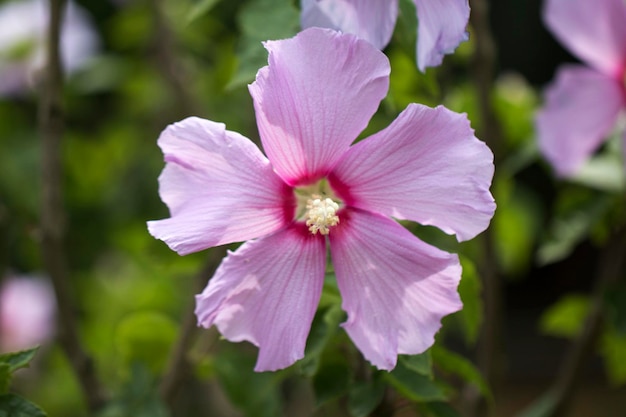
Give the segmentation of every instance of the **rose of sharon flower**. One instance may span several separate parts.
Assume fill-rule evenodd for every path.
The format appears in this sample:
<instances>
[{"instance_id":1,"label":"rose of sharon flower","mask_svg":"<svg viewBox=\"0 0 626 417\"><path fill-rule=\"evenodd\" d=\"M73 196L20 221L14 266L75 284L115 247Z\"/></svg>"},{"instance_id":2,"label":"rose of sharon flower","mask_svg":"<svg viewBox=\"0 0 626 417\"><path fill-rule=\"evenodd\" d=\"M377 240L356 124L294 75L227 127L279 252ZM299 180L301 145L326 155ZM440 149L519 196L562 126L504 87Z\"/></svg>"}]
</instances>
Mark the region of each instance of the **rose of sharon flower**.
<instances>
[{"instance_id":1,"label":"rose of sharon flower","mask_svg":"<svg viewBox=\"0 0 626 417\"><path fill-rule=\"evenodd\" d=\"M607 137L615 126L619 115L626 107L626 0L548 0L544 12L544 19L549 29L574 54L587 65L567 64L559 69L554 83L549 86L545 94L545 107L539 111L536 120L539 147L558 175L565 177L573 175ZM623 142L626 153L626 131Z\"/></svg>"},{"instance_id":2,"label":"rose of sharon flower","mask_svg":"<svg viewBox=\"0 0 626 417\"><path fill-rule=\"evenodd\" d=\"M301 23L303 28L316 26L330 28L353 34L367 40L380 49L384 48L391 39L398 14L398 0L301 0ZM468 0L413 0L416 6L419 23L417 41L417 66L423 73L426 67L440 66L445 54L452 53L459 44L468 39L466 28L469 19L470 11Z\"/></svg>"},{"instance_id":3,"label":"rose of sharon flower","mask_svg":"<svg viewBox=\"0 0 626 417\"><path fill-rule=\"evenodd\" d=\"M5 279L0 286L0 351L5 352L31 348L43 342L51 337L55 327L54 322L55 303L52 288L45 280L28 277L11 277Z\"/></svg>"},{"instance_id":4,"label":"rose of sharon flower","mask_svg":"<svg viewBox=\"0 0 626 417\"><path fill-rule=\"evenodd\" d=\"M171 125L158 138L167 165L160 177L160 196L170 209L171 218L147 223L151 233L182 255L218 245L249 240L225 258L206 288L197 298L196 314L202 327L216 325L225 338L234 342L247 340L260 348L255 371L274 370L288 366L303 357L307 337L321 294L325 274L327 242L348 321L342 325L365 357L380 369L393 369L399 354L418 354L432 345L442 317L463 307L456 289L462 273L458 257L422 242L390 217L436 226L464 241L485 230L494 212L494 202L488 190L493 175L492 152L475 137L466 117L441 107L432 108L412 103L388 128L350 146L364 128L388 90L390 67L385 55L363 39L326 29L311 28L290 39L265 42L270 64L259 71L251 89L259 132L267 159L254 143L221 124L193 117Z\"/></svg>"},{"instance_id":5,"label":"rose of sharon flower","mask_svg":"<svg viewBox=\"0 0 626 417\"><path fill-rule=\"evenodd\" d=\"M49 11L47 2L42 0L17 0L3 4L0 8L0 95L16 94L26 89L37 71L41 69L45 62L45 39L47 31ZM60 42L62 61L66 71L70 73L78 69L94 54L97 43L97 38L92 28L86 13L72 2L68 2L63 21L63 26Z\"/></svg>"}]
</instances>

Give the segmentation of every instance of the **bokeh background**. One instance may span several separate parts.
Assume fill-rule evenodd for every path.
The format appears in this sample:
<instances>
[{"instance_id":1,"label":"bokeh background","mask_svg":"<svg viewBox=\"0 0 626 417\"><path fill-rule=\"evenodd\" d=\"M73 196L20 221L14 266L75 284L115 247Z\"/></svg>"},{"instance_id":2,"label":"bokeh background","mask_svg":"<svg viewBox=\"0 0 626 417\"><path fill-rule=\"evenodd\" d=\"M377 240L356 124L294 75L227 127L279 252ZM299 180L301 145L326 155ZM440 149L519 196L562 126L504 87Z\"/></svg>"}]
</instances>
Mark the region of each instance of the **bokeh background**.
<instances>
[{"instance_id":1,"label":"bokeh background","mask_svg":"<svg viewBox=\"0 0 626 417\"><path fill-rule=\"evenodd\" d=\"M304 416L365 415L354 411L356 381L365 373L372 380L378 380L336 325L343 320L335 294L328 291L315 323L305 361L278 373L253 374L256 348L221 340L214 329L195 333L189 323L193 297L211 276L211 269L222 252L202 253L180 257L147 233L146 221L169 216L158 196L157 178L164 164L155 140L168 124L193 115L225 123L227 128L258 141L252 103L246 86L267 60L261 40L290 37L299 31L298 3L288 0L75 0L87 17L97 45L82 64L66 76L63 93L65 128L62 144L62 181L69 282L80 339L96 366L96 372L106 389L108 402L97 416ZM614 252L612 234L626 223L623 168L616 139L604 146L597 170L574 180L558 180L537 151L532 117L541 104L541 92L562 62L576 62L543 27L540 0L501 0L489 2L488 27L495 47L491 56L477 55L477 41L486 34L472 22L470 39L438 67L419 74L414 60L415 17L404 12L387 52L392 64L391 89L363 136L385 127L408 103L443 104L457 112L467 112L479 138L487 140L496 155L496 175L491 189L499 206L490 230L476 240L462 245L430 228L411 226L418 236L441 247L461 253L465 269L461 289L466 309L445 320L430 376L442 394L407 392L406 381L382 384L389 411L376 407L374 415L421 416L490 415L502 417L547 415L528 409L552 387L574 338L581 331L610 248ZM48 282L41 250L42 147L38 123L38 105L42 91L40 68L30 68L24 87L0 97L0 279L5 283L17 278ZM607 312L584 360L569 415L584 417L626 417L626 289L623 265L610 289L601 298ZM11 390L38 404L48 415L68 417L90 415L79 382L61 348L54 341L54 333L43 341L30 367L16 373ZM161 385L181 336L189 333L191 340L180 364L185 368L172 395L163 399ZM480 73L494 70L486 89L494 119L486 118L481 104ZM410 10L410 2L402 1L402 12ZM485 331L493 336L485 342Z\"/></svg>"}]
</instances>

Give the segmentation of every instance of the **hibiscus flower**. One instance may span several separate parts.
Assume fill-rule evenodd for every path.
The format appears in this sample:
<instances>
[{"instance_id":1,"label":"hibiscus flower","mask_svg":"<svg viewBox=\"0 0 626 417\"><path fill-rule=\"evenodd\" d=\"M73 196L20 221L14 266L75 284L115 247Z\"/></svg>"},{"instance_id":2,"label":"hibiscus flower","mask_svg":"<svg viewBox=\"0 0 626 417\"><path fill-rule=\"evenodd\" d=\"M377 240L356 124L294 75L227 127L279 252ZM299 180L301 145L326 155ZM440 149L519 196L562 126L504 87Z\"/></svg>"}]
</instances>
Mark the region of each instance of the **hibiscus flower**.
<instances>
[{"instance_id":1,"label":"hibiscus flower","mask_svg":"<svg viewBox=\"0 0 626 417\"><path fill-rule=\"evenodd\" d=\"M544 18L547 26L560 41L585 64L566 64L559 69L554 83L547 88L545 95L545 105L538 113L536 120L537 132L540 150L553 167L558 175L563 177L572 176L610 134L615 127L619 115L626 107L626 2L622 0L548 0L544 12ZM626 153L626 132L624 138L624 150Z\"/></svg>"},{"instance_id":2,"label":"hibiscus flower","mask_svg":"<svg viewBox=\"0 0 626 417\"><path fill-rule=\"evenodd\" d=\"M377 48L382 49L388 44L392 36L398 14L398 0L301 0L301 23L303 28L316 26L330 28L354 34L374 44ZM423 73L426 67L440 66L445 54L452 53L459 44L469 38L466 29L470 12L468 0L413 0L416 6L419 23L417 41L417 66Z\"/></svg>"},{"instance_id":3,"label":"hibiscus flower","mask_svg":"<svg viewBox=\"0 0 626 417\"><path fill-rule=\"evenodd\" d=\"M366 358L380 369L393 369L399 354L418 354L432 345L442 317L462 308L457 288L462 273L458 257L422 242L392 218L410 220L437 227L466 241L486 229L496 207L489 190L493 173L492 154L484 143L476 139L466 117L441 107L432 108L412 103L389 127L351 146L377 109L388 90L390 67L385 55L363 39L326 29L311 28L290 39L265 42L270 64L260 70L249 89L253 99L258 127L266 158L253 142L215 122L193 117L167 127L158 140L167 165L160 177L160 195L171 211L171 218L147 223L150 233L182 255L209 247L247 240L236 251L228 254L201 295L196 296L198 323L207 328L215 324L228 341L249 341L260 348L256 371L285 368L303 357L307 337L320 298L325 276L328 244L347 320L342 326Z\"/></svg>"}]
</instances>

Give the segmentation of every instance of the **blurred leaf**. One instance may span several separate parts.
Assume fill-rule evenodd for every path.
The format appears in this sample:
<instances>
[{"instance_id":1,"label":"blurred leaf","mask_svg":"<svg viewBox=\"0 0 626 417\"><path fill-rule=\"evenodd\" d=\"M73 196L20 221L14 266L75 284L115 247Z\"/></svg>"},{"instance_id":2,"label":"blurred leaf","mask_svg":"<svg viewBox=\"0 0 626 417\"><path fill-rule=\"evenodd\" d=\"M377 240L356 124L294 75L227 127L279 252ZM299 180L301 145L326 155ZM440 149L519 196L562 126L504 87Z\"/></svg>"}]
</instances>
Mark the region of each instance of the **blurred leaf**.
<instances>
[{"instance_id":1,"label":"blurred leaf","mask_svg":"<svg viewBox=\"0 0 626 417\"><path fill-rule=\"evenodd\" d=\"M282 406L281 399L280 383L283 377L282 373L264 372L253 372L255 357L231 347L227 350L222 350L219 354L214 363L220 383L231 402L243 412L245 416L254 417L274 417L280 415Z\"/></svg>"},{"instance_id":2,"label":"blurred leaf","mask_svg":"<svg viewBox=\"0 0 626 417\"><path fill-rule=\"evenodd\" d=\"M292 3L282 0L250 0L242 9L238 17L238 21L242 35L237 54L238 60L238 66L227 88L233 88L253 81L258 70L267 64L267 53L262 45L262 41L288 38L296 34L300 28L299 13Z\"/></svg>"},{"instance_id":3,"label":"blurred leaf","mask_svg":"<svg viewBox=\"0 0 626 417\"><path fill-rule=\"evenodd\" d=\"M462 329L464 333L466 343L470 345L474 344L477 338L483 319L483 304L481 294L483 288L474 264L468 257L460 256L460 260L463 268L462 277L458 289L463 305L463 309L457 313L462 322Z\"/></svg>"},{"instance_id":4,"label":"blurred leaf","mask_svg":"<svg viewBox=\"0 0 626 417\"><path fill-rule=\"evenodd\" d=\"M3 395L0 395L0 417L45 417L48 415L37 406L31 402L15 394L7 394Z\"/></svg>"},{"instance_id":5,"label":"blurred leaf","mask_svg":"<svg viewBox=\"0 0 626 417\"><path fill-rule=\"evenodd\" d=\"M350 385L351 375L351 370L349 364L341 356L329 355L325 355L322 359L317 371L313 378L313 385L316 401L316 405L320 405L346 394Z\"/></svg>"},{"instance_id":6,"label":"blurred leaf","mask_svg":"<svg viewBox=\"0 0 626 417\"><path fill-rule=\"evenodd\" d=\"M442 401L446 400L446 396L442 389L429 377L418 373L408 368L402 360L399 360L395 369L391 372L385 375L388 382L395 387L398 392L410 399L417 402L434 401Z\"/></svg>"},{"instance_id":7,"label":"blurred leaf","mask_svg":"<svg viewBox=\"0 0 626 417\"><path fill-rule=\"evenodd\" d=\"M345 314L341 308L339 302L327 308L319 309L315 316L307 341L305 352L305 356L299 363L300 368L303 373L311 378L317 371L321 358L323 352L333 335L337 333L339 322L344 318Z\"/></svg>"},{"instance_id":8,"label":"blurred leaf","mask_svg":"<svg viewBox=\"0 0 626 417\"><path fill-rule=\"evenodd\" d=\"M104 410L98 414L98 417L168 417L169 413L159 397L157 381L145 365L138 363L131 364L131 378L120 390L119 397L110 402Z\"/></svg>"},{"instance_id":9,"label":"blurred leaf","mask_svg":"<svg viewBox=\"0 0 626 417\"><path fill-rule=\"evenodd\" d=\"M401 361L407 369L411 370L427 377L432 378L432 363L431 354L430 350L428 350L422 354L412 355L404 355L400 356L399 361Z\"/></svg>"},{"instance_id":10,"label":"blurred leaf","mask_svg":"<svg viewBox=\"0 0 626 417\"><path fill-rule=\"evenodd\" d=\"M197 0L193 5L187 16L187 25L193 22L199 18L210 12L210 11L220 0Z\"/></svg>"},{"instance_id":11,"label":"blurred leaf","mask_svg":"<svg viewBox=\"0 0 626 417\"><path fill-rule=\"evenodd\" d=\"M609 380L615 386L626 383L626 335L617 333L613 328L609 327L605 332L602 338L600 346L600 351L603 357L605 365L605 369Z\"/></svg>"},{"instance_id":12,"label":"blurred leaf","mask_svg":"<svg viewBox=\"0 0 626 417\"><path fill-rule=\"evenodd\" d=\"M383 399L386 387L383 381L380 373L376 373L373 378L369 381L358 382L351 385L349 393L348 408L352 417L364 417L369 416L372 411L378 406Z\"/></svg>"},{"instance_id":13,"label":"blurred leaf","mask_svg":"<svg viewBox=\"0 0 626 417\"><path fill-rule=\"evenodd\" d=\"M418 406L419 412L420 410L420 415L424 415L426 417L460 417L459 413L447 403L443 402L431 402L427 403L423 403Z\"/></svg>"},{"instance_id":14,"label":"blurred leaf","mask_svg":"<svg viewBox=\"0 0 626 417\"><path fill-rule=\"evenodd\" d=\"M116 330L115 337L116 346L127 363L138 361L144 364L155 374L159 373L165 366L171 346L177 334L177 325L169 318L163 314L155 311L132 313L120 322Z\"/></svg>"},{"instance_id":15,"label":"blurred leaf","mask_svg":"<svg viewBox=\"0 0 626 417\"><path fill-rule=\"evenodd\" d=\"M605 152L588 159L571 180L578 183L601 190L612 192L623 192L626 188L626 176L624 172L624 165L622 156L618 153L613 154Z\"/></svg>"},{"instance_id":16,"label":"blurred leaf","mask_svg":"<svg viewBox=\"0 0 626 417\"><path fill-rule=\"evenodd\" d=\"M551 417L554 415L553 412L556 406L556 402L557 398L552 391L547 391L540 397L532 403L515 417Z\"/></svg>"},{"instance_id":17,"label":"blurred leaf","mask_svg":"<svg viewBox=\"0 0 626 417\"><path fill-rule=\"evenodd\" d=\"M0 361L0 394L4 394L8 393L8 391L12 375L10 371L10 366L6 363L1 363Z\"/></svg>"},{"instance_id":18,"label":"blurred leaf","mask_svg":"<svg viewBox=\"0 0 626 417\"><path fill-rule=\"evenodd\" d=\"M457 375L467 382L475 386L485 398L491 400L494 399L487 383L480 372L473 363L461 355L446 349L439 345L435 345L431 350L434 361L438 367L447 372Z\"/></svg>"},{"instance_id":19,"label":"blurred leaf","mask_svg":"<svg viewBox=\"0 0 626 417\"><path fill-rule=\"evenodd\" d=\"M563 297L543 313L539 323L540 330L544 333L554 336L558 336L571 338L578 334L581 329L589 309L589 299L586 295L570 294Z\"/></svg>"},{"instance_id":20,"label":"blurred leaf","mask_svg":"<svg viewBox=\"0 0 626 417\"><path fill-rule=\"evenodd\" d=\"M9 371L12 372L16 371L18 369L28 367L30 362L31 362L39 348L38 346L31 349L23 350L22 351L0 354L0 363L6 363L9 367Z\"/></svg>"},{"instance_id":21,"label":"blurred leaf","mask_svg":"<svg viewBox=\"0 0 626 417\"><path fill-rule=\"evenodd\" d=\"M503 272L509 275L519 275L527 271L531 264L534 246L540 232L542 214L538 197L530 190L508 178L501 176L496 180L493 188L495 200L499 203L492 222L493 230L497 244L495 248L499 266Z\"/></svg>"},{"instance_id":22,"label":"blurred leaf","mask_svg":"<svg viewBox=\"0 0 626 417\"><path fill-rule=\"evenodd\" d=\"M606 306L611 325L611 327L615 329L618 334L626 335L626 283L621 283L606 294Z\"/></svg>"},{"instance_id":23,"label":"blurred leaf","mask_svg":"<svg viewBox=\"0 0 626 417\"><path fill-rule=\"evenodd\" d=\"M537 255L539 263L543 265L558 261L568 256L579 242L587 236L594 225L599 222L610 207L612 196L576 190L570 190L571 192L564 192L560 198L566 200L559 203L565 206L554 218L549 228L547 239L540 245Z\"/></svg>"},{"instance_id":24,"label":"blurred leaf","mask_svg":"<svg viewBox=\"0 0 626 417\"><path fill-rule=\"evenodd\" d=\"M519 148L526 142L531 142L534 135L534 117L536 108L539 100L534 90L525 80L520 74L508 73L499 77L496 81L493 98L493 106L503 131L503 137L507 142L508 146L512 148Z\"/></svg>"}]
</instances>

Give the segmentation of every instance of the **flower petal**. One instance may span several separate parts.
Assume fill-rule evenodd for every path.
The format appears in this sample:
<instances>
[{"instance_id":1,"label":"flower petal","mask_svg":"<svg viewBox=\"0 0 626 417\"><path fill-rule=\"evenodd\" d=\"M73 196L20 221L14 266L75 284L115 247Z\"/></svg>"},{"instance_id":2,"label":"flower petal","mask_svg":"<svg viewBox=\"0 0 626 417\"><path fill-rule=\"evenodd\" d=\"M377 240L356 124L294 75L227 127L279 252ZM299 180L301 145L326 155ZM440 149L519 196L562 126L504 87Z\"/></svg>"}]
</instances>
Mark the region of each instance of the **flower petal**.
<instances>
[{"instance_id":1,"label":"flower petal","mask_svg":"<svg viewBox=\"0 0 626 417\"><path fill-rule=\"evenodd\" d=\"M303 357L307 337L321 294L325 268L325 240L318 235L314 237L301 223L273 235L256 241L245 242L235 253L229 253L202 294L197 296L196 314L201 325L207 328L215 324L224 337L233 342L247 340L260 348L255 371L277 370L289 366Z\"/></svg>"},{"instance_id":2,"label":"flower petal","mask_svg":"<svg viewBox=\"0 0 626 417\"><path fill-rule=\"evenodd\" d=\"M339 33L328 29L310 28L287 40L266 42L265 46L269 52L269 66L262 68L250 88L256 111L257 122L265 151L278 174L290 185L299 185L313 182L325 175L368 123L388 89L390 67L386 56L370 44L351 35Z\"/></svg>"},{"instance_id":3,"label":"flower petal","mask_svg":"<svg viewBox=\"0 0 626 417\"><path fill-rule=\"evenodd\" d=\"M333 29L353 34L371 43L379 49L383 49L389 42L393 33L398 14L398 0L301 0L302 13L301 18L302 27L307 28L316 26Z\"/></svg>"},{"instance_id":4,"label":"flower petal","mask_svg":"<svg viewBox=\"0 0 626 417\"><path fill-rule=\"evenodd\" d=\"M342 325L356 345L367 359L380 369L390 370L394 368L398 354L418 354L429 348L434 342L434 336L441 326L440 320L444 316L461 309L462 305L457 289L461 274L461 267L457 256L440 250L419 240L395 221L376 214L357 210L347 209L342 212L341 222L329 235L332 259L343 301L342 308L348 313L348 321Z\"/></svg>"},{"instance_id":5,"label":"flower petal","mask_svg":"<svg viewBox=\"0 0 626 417\"><path fill-rule=\"evenodd\" d=\"M571 176L605 139L615 125L620 108L626 104L620 85L612 78L599 72L580 65L565 65L558 71L555 82L545 91L545 106L537 113L536 122L539 147L544 155L554 167L559 176Z\"/></svg>"},{"instance_id":6,"label":"flower petal","mask_svg":"<svg viewBox=\"0 0 626 417\"><path fill-rule=\"evenodd\" d=\"M254 238L275 232L293 220L295 202L291 189L275 175L269 162L252 142L239 134L225 130L225 125L197 118L189 118L169 126L159 137L159 146L163 149L166 165L159 179L161 198L170 208L171 218L148 222L149 231L155 237L164 241L181 255L228 243Z\"/></svg>"},{"instance_id":7,"label":"flower petal","mask_svg":"<svg viewBox=\"0 0 626 417\"><path fill-rule=\"evenodd\" d=\"M459 44L469 39L466 29L470 13L469 5L467 0L414 0L417 9L418 21L417 57L418 67L421 71L425 71L425 67L431 67L440 65L445 54L452 53Z\"/></svg>"},{"instance_id":8,"label":"flower petal","mask_svg":"<svg viewBox=\"0 0 626 417\"><path fill-rule=\"evenodd\" d=\"M459 241L471 239L487 227L495 209L495 204L489 190L494 170L492 153L484 143L475 138L466 115L453 112L441 106L434 108L411 103L389 127L354 145L339 162L329 177L330 184L347 205L401 219L413 220L425 225L433 225L450 234L455 233Z\"/></svg>"},{"instance_id":9,"label":"flower petal","mask_svg":"<svg viewBox=\"0 0 626 417\"><path fill-rule=\"evenodd\" d=\"M626 3L622 0L547 0L543 14L546 24L562 44L566 46L581 59L598 69L608 73L613 76L618 76L624 69L626 53Z\"/></svg>"}]
</instances>

